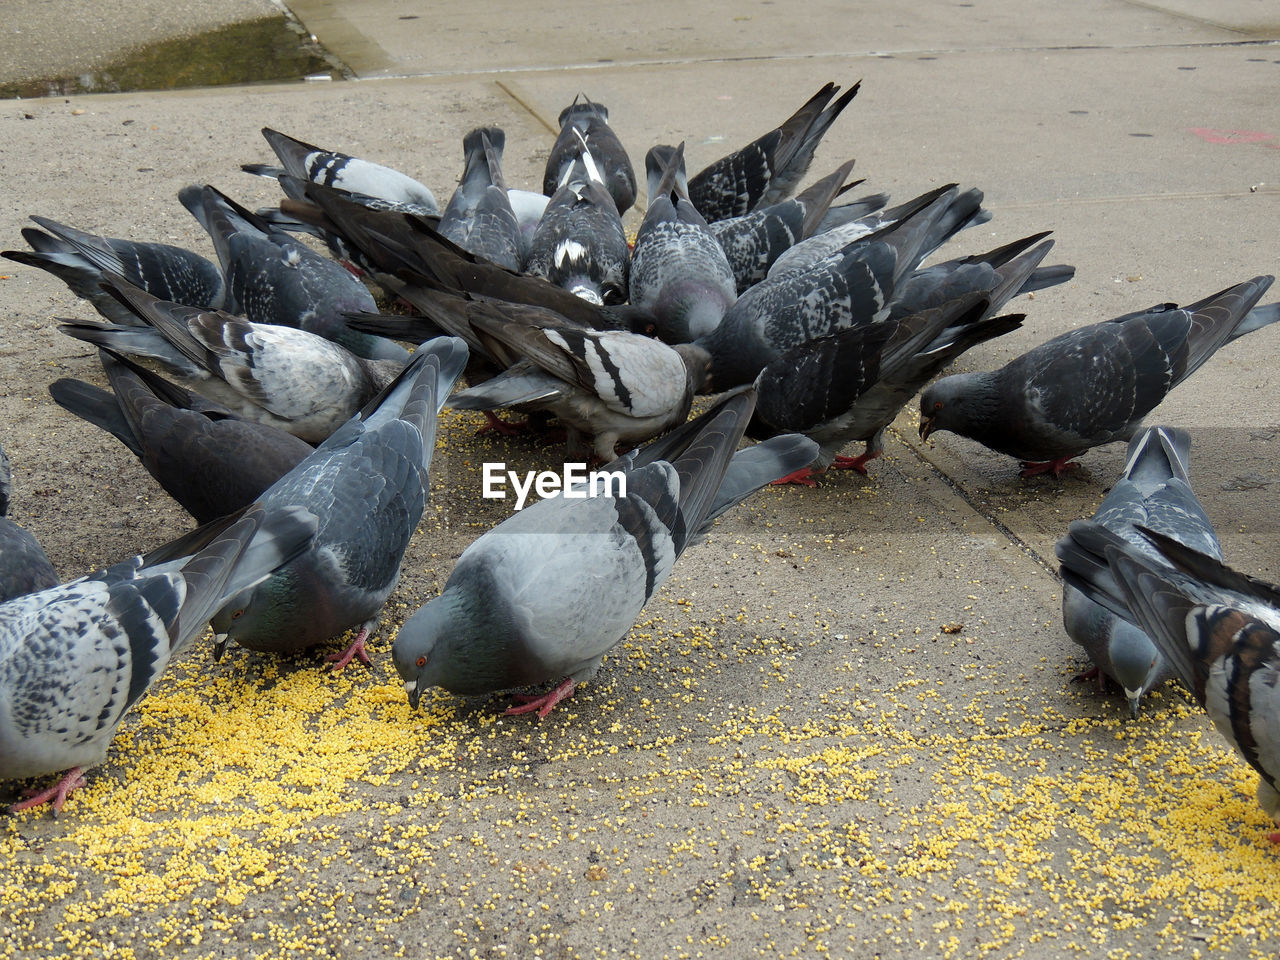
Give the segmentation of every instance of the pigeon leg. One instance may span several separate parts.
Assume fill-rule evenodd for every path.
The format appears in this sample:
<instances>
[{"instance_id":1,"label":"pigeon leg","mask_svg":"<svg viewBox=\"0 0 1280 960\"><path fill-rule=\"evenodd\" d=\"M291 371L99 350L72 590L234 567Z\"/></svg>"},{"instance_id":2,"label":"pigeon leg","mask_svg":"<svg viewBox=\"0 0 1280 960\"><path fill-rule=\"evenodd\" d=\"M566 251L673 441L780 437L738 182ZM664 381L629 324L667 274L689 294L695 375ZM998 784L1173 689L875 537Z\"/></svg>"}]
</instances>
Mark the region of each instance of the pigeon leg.
<instances>
[{"instance_id":1,"label":"pigeon leg","mask_svg":"<svg viewBox=\"0 0 1280 960\"><path fill-rule=\"evenodd\" d=\"M365 642L369 634L367 627L361 627L354 641L341 653L332 654L326 657L326 661L334 663L333 670L335 674L342 670L357 658L366 665L371 666L371 661L368 655Z\"/></svg>"},{"instance_id":2,"label":"pigeon leg","mask_svg":"<svg viewBox=\"0 0 1280 960\"><path fill-rule=\"evenodd\" d=\"M1280 831L1272 832L1266 835L1269 841L1275 844L1280 845Z\"/></svg>"},{"instance_id":3,"label":"pigeon leg","mask_svg":"<svg viewBox=\"0 0 1280 960\"><path fill-rule=\"evenodd\" d=\"M477 431L477 436L492 432L504 436L519 436L527 431L527 423L511 424L501 420L493 411L487 410L483 412L488 423Z\"/></svg>"},{"instance_id":4,"label":"pigeon leg","mask_svg":"<svg viewBox=\"0 0 1280 960\"><path fill-rule=\"evenodd\" d=\"M1055 478L1059 478L1065 473L1079 468L1079 463L1072 460L1071 455L1044 462L1024 462L1020 477L1024 479L1050 472Z\"/></svg>"},{"instance_id":5,"label":"pigeon leg","mask_svg":"<svg viewBox=\"0 0 1280 960\"><path fill-rule=\"evenodd\" d=\"M852 469L865 476L867 472L866 464L881 455L880 451L868 451L856 457L836 456L829 469Z\"/></svg>"},{"instance_id":6,"label":"pigeon leg","mask_svg":"<svg viewBox=\"0 0 1280 960\"><path fill-rule=\"evenodd\" d=\"M505 711L503 715L518 715L536 711L540 719L545 719L557 704L571 696L575 688L575 681L571 677L564 680L552 690L544 694L535 696L525 695L516 695L516 699L521 701L519 705L511 706Z\"/></svg>"},{"instance_id":7,"label":"pigeon leg","mask_svg":"<svg viewBox=\"0 0 1280 960\"><path fill-rule=\"evenodd\" d=\"M792 473L772 481L770 485L783 485L790 484L803 485L811 487L818 487L817 483L813 478L814 474L811 467L807 466Z\"/></svg>"},{"instance_id":8,"label":"pigeon leg","mask_svg":"<svg viewBox=\"0 0 1280 960\"><path fill-rule=\"evenodd\" d=\"M8 812L17 813L40 806L51 801L54 813L60 812L68 795L74 790L84 785L85 781L80 767L73 767L56 784L44 791L37 792L33 790L27 792L27 798L11 806Z\"/></svg>"}]
</instances>

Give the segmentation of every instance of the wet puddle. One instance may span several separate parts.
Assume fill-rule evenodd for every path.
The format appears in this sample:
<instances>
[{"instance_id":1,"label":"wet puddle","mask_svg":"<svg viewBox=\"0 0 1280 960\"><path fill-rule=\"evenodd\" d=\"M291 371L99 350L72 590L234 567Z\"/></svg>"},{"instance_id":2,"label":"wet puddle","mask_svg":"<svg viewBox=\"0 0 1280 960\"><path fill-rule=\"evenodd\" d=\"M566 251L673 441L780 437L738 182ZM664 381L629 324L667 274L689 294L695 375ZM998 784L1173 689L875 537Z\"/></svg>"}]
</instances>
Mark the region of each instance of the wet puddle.
<instances>
[{"instance_id":1,"label":"wet puddle","mask_svg":"<svg viewBox=\"0 0 1280 960\"><path fill-rule=\"evenodd\" d=\"M340 62L321 48L296 21L280 16L230 26L196 36L164 41L142 47L97 70L73 76L0 83L0 98L31 98L77 94L172 89L185 87L296 81L312 78L341 79L349 75Z\"/></svg>"}]
</instances>

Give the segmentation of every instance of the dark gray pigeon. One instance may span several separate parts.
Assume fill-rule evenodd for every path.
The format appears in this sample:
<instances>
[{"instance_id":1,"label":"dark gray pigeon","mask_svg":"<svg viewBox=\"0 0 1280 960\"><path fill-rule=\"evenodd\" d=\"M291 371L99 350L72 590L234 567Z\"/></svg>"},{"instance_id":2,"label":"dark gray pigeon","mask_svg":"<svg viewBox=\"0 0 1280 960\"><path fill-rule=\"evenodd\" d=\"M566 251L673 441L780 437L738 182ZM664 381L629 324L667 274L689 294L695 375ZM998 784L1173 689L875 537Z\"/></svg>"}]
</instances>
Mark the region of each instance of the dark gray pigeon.
<instances>
[{"instance_id":1,"label":"dark gray pigeon","mask_svg":"<svg viewBox=\"0 0 1280 960\"><path fill-rule=\"evenodd\" d=\"M10 462L4 450L0 447L0 603L58 584L58 576L40 544L32 534L15 523L8 515L12 494L12 476Z\"/></svg>"},{"instance_id":2,"label":"dark gray pigeon","mask_svg":"<svg viewBox=\"0 0 1280 960\"><path fill-rule=\"evenodd\" d=\"M351 331L342 319L346 312L376 310L376 302L367 287L346 268L302 244L288 233L274 228L212 187L189 187L180 190L179 199L204 227L212 239L228 285L228 311L242 316L251 322L297 328L330 339L362 358L405 361L408 355L402 347L383 338Z\"/></svg>"},{"instance_id":3,"label":"dark gray pigeon","mask_svg":"<svg viewBox=\"0 0 1280 960\"><path fill-rule=\"evenodd\" d=\"M921 396L920 438L924 439L944 429L974 439L994 450L1024 461L1023 477L1050 471L1056 475L1074 466L1070 461L1095 446L1132 437L1143 419L1173 389L1236 335L1257 301L1271 285L1273 276L1259 276L1183 308L1124 317L1071 330L1038 346L995 371L955 374L930 385Z\"/></svg>"},{"instance_id":4,"label":"dark gray pigeon","mask_svg":"<svg viewBox=\"0 0 1280 960\"><path fill-rule=\"evenodd\" d=\"M982 293L972 293L944 305L905 318L889 318L823 336L788 350L764 368L755 383L760 398L748 434L759 439L783 432L802 433L820 444L820 453L814 463L780 481L815 486L813 478L830 468L851 469L866 474L866 464L883 453L883 432L924 383L966 349L1020 327L1021 315L990 317L990 303ZM866 443L865 452L857 457L838 456L839 451L853 440Z\"/></svg>"},{"instance_id":5,"label":"dark gray pigeon","mask_svg":"<svg viewBox=\"0 0 1280 960\"><path fill-rule=\"evenodd\" d=\"M118 276L162 299L206 309L221 309L226 305L227 291L223 275L218 266L198 254L176 246L103 237L81 231L45 218L33 216L33 220L45 229L23 228L22 234L32 251L3 251L2 255L14 261L46 270L59 278L78 296L87 300L110 322L125 325L138 323L133 314L100 287L105 277Z\"/></svg>"},{"instance_id":6,"label":"dark gray pigeon","mask_svg":"<svg viewBox=\"0 0 1280 960\"><path fill-rule=\"evenodd\" d=\"M1204 707L1217 730L1258 774L1257 803L1280 825L1280 587L1232 570L1217 560L1145 527L1140 531L1153 542L1164 559L1155 561L1143 550L1097 523L1085 521L1073 525L1072 540L1088 547L1101 560L1095 565L1109 576L1075 581L1091 598L1132 619L1154 643L1195 699ZM1271 832L1267 839L1280 844L1280 832Z\"/></svg>"},{"instance_id":7,"label":"dark gray pigeon","mask_svg":"<svg viewBox=\"0 0 1280 960\"><path fill-rule=\"evenodd\" d=\"M737 297L737 284L723 247L677 183L677 172L683 170L683 144L679 145L671 156L638 231L632 253L629 288L631 304L653 314L657 336L669 343L686 343L713 332Z\"/></svg>"},{"instance_id":8,"label":"dark gray pigeon","mask_svg":"<svg viewBox=\"0 0 1280 960\"><path fill-rule=\"evenodd\" d=\"M368 664L365 642L378 623L383 606L398 582L404 552L422 516L429 487L428 473L435 446L436 414L466 362L467 347L457 338L438 338L422 345L402 374L360 412L262 495L258 503L271 512L299 506L316 515L319 527L309 548L262 582L231 597L212 618L213 627L222 637L215 654L219 655L230 640L255 651L290 652L304 649L355 629L357 635L343 653L331 657L339 670L356 657Z\"/></svg>"},{"instance_id":9,"label":"dark gray pigeon","mask_svg":"<svg viewBox=\"0 0 1280 960\"><path fill-rule=\"evenodd\" d=\"M1169 565L1149 539L1139 533L1139 528L1153 529L1197 551L1221 561L1221 549L1212 524L1192 490L1187 468L1191 439L1185 431L1169 427L1150 427L1130 440L1128 458L1122 474L1093 515L1093 522L1121 537L1160 566ZM1084 563L1081 573L1087 576L1106 576L1091 569L1098 559L1073 542L1071 531L1056 546L1064 575L1063 615L1066 633L1086 651L1095 668L1078 679L1109 678L1122 688L1133 716L1136 720L1143 695L1172 676L1172 667L1132 617L1119 616L1095 601L1072 583L1072 566Z\"/></svg>"},{"instance_id":10,"label":"dark gray pigeon","mask_svg":"<svg viewBox=\"0 0 1280 960\"><path fill-rule=\"evenodd\" d=\"M845 185L845 179L855 163L851 160L795 197L782 200L739 217L730 218L709 224L711 230L723 247L735 278L739 294L767 277L772 266L788 249L812 235L836 195L862 181Z\"/></svg>"},{"instance_id":11,"label":"dark gray pigeon","mask_svg":"<svg viewBox=\"0 0 1280 960\"><path fill-rule=\"evenodd\" d=\"M511 366L500 375L452 396L447 404L454 409L492 410L510 407L551 412L567 427L570 450L576 451L579 433L593 438L593 451L602 463L613 460L617 443L640 443L680 424L687 418L694 394L706 373L698 357L691 355L684 344L673 347L644 336L621 331L592 331L563 326L539 326L475 314L471 325L487 343L491 355L504 358Z\"/></svg>"},{"instance_id":12,"label":"dark gray pigeon","mask_svg":"<svg viewBox=\"0 0 1280 960\"><path fill-rule=\"evenodd\" d=\"M151 553L70 582L0 604L0 780L27 778L67 771L55 786L33 794L10 809L16 812L51 802L57 813L69 793L83 784L82 770L103 761L122 717L164 670L171 656L203 631L211 615L231 596L264 578L304 547L316 528L315 518L304 510L270 511L254 506L235 522L206 526Z\"/></svg>"},{"instance_id":13,"label":"dark gray pigeon","mask_svg":"<svg viewBox=\"0 0 1280 960\"><path fill-rule=\"evenodd\" d=\"M223 406L168 381L107 349L99 354L112 391L66 377L50 383L49 392L57 403L77 416L109 432L128 448L166 491L201 524L229 514L255 501L268 487L313 452L311 445L283 430L242 419Z\"/></svg>"},{"instance_id":14,"label":"dark gray pigeon","mask_svg":"<svg viewBox=\"0 0 1280 960\"><path fill-rule=\"evenodd\" d=\"M438 202L430 189L416 180L391 168L342 153L316 147L264 126L262 132L283 166L279 168L258 164L244 164L241 169L253 174L275 178L283 171L298 179L323 184L348 193L391 203L400 209L408 209L430 215L439 213Z\"/></svg>"},{"instance_id":15,"label":"dark gray pigeon","mask_svg":"<svg viewBox=\"0 0 1280 960\"><path fill-rule=\"evenodd\" d=\"M596 672L605 654L623 639L685 548L706 531L710 519L763 485L814 458L814 445L800 437L781 437L769 442L766 457L758 447L733 456L753 408L754 394L740 391L657 443L658 456L643 450L616 463L625 476L625 495L601 489L592 498L554 497L525 508L474 542L461 556L440 597L427 603L401 626L392 655L414 709L427 688L437 686L459 695L476 695L558 680L557 687L506 711L512 713L537 712L542 718Z\"/></svg>"},{"instance_id":16,"label":"dark gray pigeon","mask_svg":"<svg viewBox=\"0 0 1280 960\"><path fill-rule=\"evenodd\" d=\"M580 143L584 141L600 172L606 189L613 200L620 216L635 204L637 189L636 174L626 151L608 121L608 110L604 105L593 102L579 95L572 104L562 110L558 118L560 131L547 159L543 183L543 193L550 197L560 187L566 172L577 159Z\"/></svg>"},{"instance_id":17,"label":"dark gray pigeon","mask_svg":"<svg viewBox=\"0 0 1280 960\"><path fill-rule=\"evenodd\" d=\"M365 404L403 369L404 364L394 360L364 360L330 340L298 329L268 324L256 324L220 311L205 311L161 301L122 282L110 287L146 326L126 326L66 321L58 328L68 335L123 354L154 359L173 374L190 382L199 392L245 418L277 427L313 444L321 442Z\"/></svg>"},{"instance_id":18,"label":"dark gray pigeon","mask_svg":"<svg viewBox=\"0 0 1280 960\"><path fill-rule=\"evenodd\" d=\"M596 304L617 304L627 301L630 251L622 221L595 160L583 143L578 158L566 168L561 184L550 198L532 239L523 271L544 279Z\"/></svg>"},{"instance_id":19,"label":"dark gray pigeon","mask_svg":"<svg viewBox=\"0 0 1280 960\"><path fill-rule=\"evenodd\" d=\"M783 123L736 152L718 160L688 180L689 198L702 216L709 222L740 216L789 196L806 173L819 143L839 115L859 91L860 81L838 96L839 86L829 82Z\"/></svg>"},{"instance_id":20,"label":"dark gray pigeon","mask_svg":"<svg viewBox=\"0 0 1280 960\"><path fill-rule=\"evenodd\" d=\"M490 262L514 271L520 271L525 258L523 235L506 191L501 169L501 157L506 142L503 130L496 128L477 128L464 136L465 169L461 180L444 211L439 222L439 232L457 245Z\"/></svg>"}]
</instances>

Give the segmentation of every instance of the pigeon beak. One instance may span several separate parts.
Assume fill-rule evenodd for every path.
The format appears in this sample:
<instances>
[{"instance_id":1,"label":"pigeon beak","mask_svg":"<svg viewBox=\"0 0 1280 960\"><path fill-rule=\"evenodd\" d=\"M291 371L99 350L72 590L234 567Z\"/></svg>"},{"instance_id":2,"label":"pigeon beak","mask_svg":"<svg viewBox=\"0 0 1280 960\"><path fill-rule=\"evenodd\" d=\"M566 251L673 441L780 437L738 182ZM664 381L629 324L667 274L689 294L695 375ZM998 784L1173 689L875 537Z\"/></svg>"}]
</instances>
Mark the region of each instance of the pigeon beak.
<instances>
[{"instance_id":1,"label":"pigeon beak","mask_svg":"<svg viewBox=\"0 0 1280 960\"><path fill-rule=\"evenodd\" d=\"M404 687L411 709L415 711L418 709L420 700L421 693L418 682L415 680L404 682Z\"/></svg>"},{"instance_id":2,"label":"pigeon beak","mask_svg":"<svg viewBox=\"0 0 1280 960\"><path fill-rule=\"evenodd\" d=\"M1140 706L1140 702L1142 694L1142 690L1131 690L1126 688L1124 692L1128 701L1132 717L1135 721L1139 718Z\"/></svg>"},{"instance_id":3,"label":"pigeon beak","mask_svg":"<svg viewBox=\"0 0 1280 960\"><path fill-rule=\"evenodd\" d=\"M228 634L216 634L213 652L215 662L220 662L225 652L229 642Z\"/></svg>"},{"instance_id":4,"label":"pigeon beak","mask_svg":"<svg viewBox=\"0 0 1280 960\"><path fill-rule=\"evenodd\" d=\"M927 417L921 419L919 427L919 436L922 441L926 441L934 430L934 417Z\"/></svg>"}]
</instances>

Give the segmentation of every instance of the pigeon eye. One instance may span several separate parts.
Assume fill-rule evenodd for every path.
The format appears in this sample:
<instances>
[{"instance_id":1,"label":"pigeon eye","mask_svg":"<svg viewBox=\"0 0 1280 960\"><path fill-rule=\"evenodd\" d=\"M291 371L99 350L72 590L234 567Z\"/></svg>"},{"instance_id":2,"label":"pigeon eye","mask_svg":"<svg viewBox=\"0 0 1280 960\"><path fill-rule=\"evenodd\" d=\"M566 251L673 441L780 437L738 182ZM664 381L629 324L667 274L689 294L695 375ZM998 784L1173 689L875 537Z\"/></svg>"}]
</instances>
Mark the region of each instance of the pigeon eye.
<instances>
[{"instance_id":1,"label":"pigeon eye","mask_svg":"<svg viewBox=\"0 0 1280 960\"><path fill-rule=\"evenodd\" d=\"M236 610L232 615L231 619L236 620L242 616L244 612L243 608Z\"/></svg>"},{"instance_id":2,"label":"pigeon eye","mask_svg":"<svg viewBox=\"0 0 1280 960\"><path fill-rule=\"evenodd\" d=\"M944 405L942 401L935 401L933 408L935 412L940 411Z\"/></svg>"},{"instance_id":3,"label":"pigeon eye","mask_svg":"<svg viewBox=\"0 0 1280 960\"><path fill-rule=\"evenodd\" d=\"M417 659L416 663L419 668L425 667L427 660L426 656L421 656Z\"/></svg>"}]
</instances>

